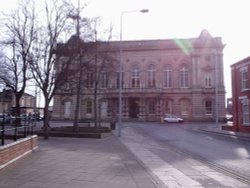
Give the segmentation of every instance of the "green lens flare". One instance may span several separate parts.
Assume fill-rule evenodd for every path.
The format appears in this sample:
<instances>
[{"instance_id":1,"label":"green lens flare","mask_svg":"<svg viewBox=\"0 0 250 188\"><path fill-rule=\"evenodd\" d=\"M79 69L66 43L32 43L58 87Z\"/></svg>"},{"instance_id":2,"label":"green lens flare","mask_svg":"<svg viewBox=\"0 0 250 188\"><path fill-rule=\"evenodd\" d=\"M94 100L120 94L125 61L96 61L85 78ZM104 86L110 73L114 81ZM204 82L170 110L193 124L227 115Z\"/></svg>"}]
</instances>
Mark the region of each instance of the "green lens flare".
<instances>
[{"instance_id":1,"label":"green lens flare","mask_svg":"<svg viewBox=\"0 0 250 188\"><path fill-rule=\"evenodd\" d=\"M183 39L174 39L175 44L187 55L190 55L193 49L192 44L189 40Z\"/></svg>"}]
</instances>

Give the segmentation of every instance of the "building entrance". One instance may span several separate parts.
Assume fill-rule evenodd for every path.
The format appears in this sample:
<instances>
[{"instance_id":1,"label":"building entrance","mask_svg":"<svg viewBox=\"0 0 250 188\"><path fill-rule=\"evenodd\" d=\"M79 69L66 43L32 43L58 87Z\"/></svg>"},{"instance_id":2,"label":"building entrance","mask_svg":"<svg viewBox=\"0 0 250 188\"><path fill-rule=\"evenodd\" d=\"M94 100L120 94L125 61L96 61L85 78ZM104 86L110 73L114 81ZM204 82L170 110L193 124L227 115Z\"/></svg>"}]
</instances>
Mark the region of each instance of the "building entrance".
<instances>
[{"instance_id":1,"label":"building entrance","mask_svg":"<svg viewBox=\"0 0 250 188\"><path fill-rule=\"evenodd\" d=\"M129 117L132 118L139 118L139 98L130 98L129 101Z\"/></svg>"}]
</instances>

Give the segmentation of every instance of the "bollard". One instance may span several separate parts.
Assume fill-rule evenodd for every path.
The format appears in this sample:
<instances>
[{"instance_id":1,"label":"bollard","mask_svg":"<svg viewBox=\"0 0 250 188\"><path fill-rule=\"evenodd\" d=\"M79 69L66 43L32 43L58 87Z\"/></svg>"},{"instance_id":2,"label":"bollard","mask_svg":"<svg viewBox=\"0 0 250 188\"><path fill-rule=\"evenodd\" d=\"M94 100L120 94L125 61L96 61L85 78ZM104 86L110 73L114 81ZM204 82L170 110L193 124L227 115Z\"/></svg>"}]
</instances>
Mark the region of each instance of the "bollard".
<instances>
[{"instance_id":1,"label":"bollard","mask_svg":"<svg viewBox=\"0 0 250 188\"><path fill-rule=\"evenodd\" d=\"M161 124L162 123L164 123L164 118L162 116L160 119Z\"/></svg>"}]
</instances>

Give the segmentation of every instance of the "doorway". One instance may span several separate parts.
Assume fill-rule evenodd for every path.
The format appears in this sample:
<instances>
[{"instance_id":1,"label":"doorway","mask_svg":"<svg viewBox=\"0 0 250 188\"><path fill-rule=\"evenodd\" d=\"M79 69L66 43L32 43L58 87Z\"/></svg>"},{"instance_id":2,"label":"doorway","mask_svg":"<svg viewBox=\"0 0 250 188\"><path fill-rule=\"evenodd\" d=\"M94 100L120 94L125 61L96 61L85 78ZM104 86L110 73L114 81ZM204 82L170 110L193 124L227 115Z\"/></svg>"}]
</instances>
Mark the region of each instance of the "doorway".
<instances>
[{"instance_id":1,"label":"doorway","mask_svg":"<svg viewBox=\"0 0 250 188\"><path fill-rule=\"evenodd\" d=\"M129 101L129 117L132 118L139 118L139 98L130 98Z\"/></svg>"}]
</instances>

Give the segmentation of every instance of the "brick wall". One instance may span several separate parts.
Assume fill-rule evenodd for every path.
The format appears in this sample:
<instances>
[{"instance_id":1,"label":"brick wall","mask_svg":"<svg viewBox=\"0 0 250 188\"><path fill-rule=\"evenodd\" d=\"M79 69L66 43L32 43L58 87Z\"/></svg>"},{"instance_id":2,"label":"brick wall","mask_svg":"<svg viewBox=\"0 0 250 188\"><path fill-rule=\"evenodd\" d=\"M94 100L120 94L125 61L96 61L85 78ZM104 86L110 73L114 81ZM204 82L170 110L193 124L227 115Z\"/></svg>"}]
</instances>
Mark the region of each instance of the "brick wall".
<instances>
[{"instance_id":1,"label":"brick wall","mask_svg":"<svg viewBox=\"0 0 250 188\"><path fill-rule=\"evenodd\" d=\"M33 136L25 138L9 144L0 147L0 169L15 161L29 153L37 148L37 135L33 135Z\"/></svg>"}]
</instances>

